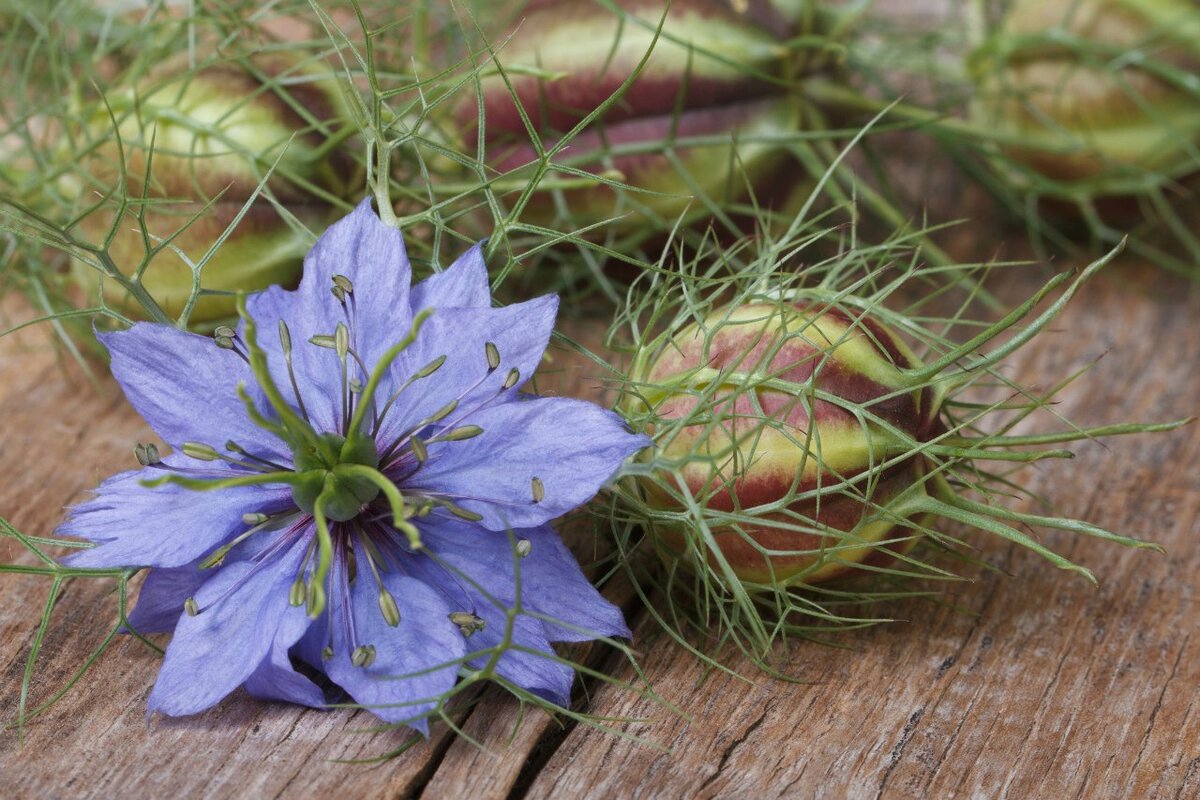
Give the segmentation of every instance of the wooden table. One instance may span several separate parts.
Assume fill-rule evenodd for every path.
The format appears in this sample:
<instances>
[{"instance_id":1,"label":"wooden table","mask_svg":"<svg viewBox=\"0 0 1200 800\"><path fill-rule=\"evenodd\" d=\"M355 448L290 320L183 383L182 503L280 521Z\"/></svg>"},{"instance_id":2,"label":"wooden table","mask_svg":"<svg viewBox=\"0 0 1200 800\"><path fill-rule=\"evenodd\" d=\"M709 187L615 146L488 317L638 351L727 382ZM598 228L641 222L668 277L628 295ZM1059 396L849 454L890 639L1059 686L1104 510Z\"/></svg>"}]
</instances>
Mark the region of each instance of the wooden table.
<instances>
[{"instance_id":1,"label":"wooden table","mask_svg":"<svg viewBox=\"0 0 1200 800\"><path fill-rule=\"evenodd\" d=\"M145 702L158 667L154 653L126 638L107 651L83 684L27 729L23 746L13 730L0 732L0 797L216 797L816 797L1200 798L1200 546L1200 424L1173 433L1078 445L1076 460L1030 468L1028 481L1066 513L1155 539L1169 551L1165 557L1047 532L1044 541L1102 576L1098 589L1003 541L975 535L979 556L1005 575L974 570L973 579L950 590L954 608L912 600L889 607L897 621L842 638L849 650L796 644L788 656L810 683L775 681L734 660L753 682L703 672L697 662L667 640L635 605L630 611L635 645L652 686L682 714L621 690L594 687L588 707L595 714L641 720L617 726L654 743L658 749L530 712L514 736L515 702L490 694L466 713L461 726L483 749L439 726L429 741L384 764L368 766L332 762L382 753L404 740L397 732L361 734L373 721L365 712L308 710L236 696L195 718L145 720ZM1067 390L1056 411L1079 423L1178 418L1200 410L1200 292L1188 283L1125 264L1101 273L1053 327L1010 365L1013 376L1043 386L1103 355L1093 371ZM98 388L55 362L45 331L32 330L0 341L0 514L27 533L44 534L106 474L129 466L131 444L149 433L107 379ZM32 691L35 702L62 684L96 644L115 604L96 581L69 585L57 609ZM13 719L27 651L49 581L5 575L0 581L0 713ZM578 367L569 378L582 394L595 391L591 378ZM596 664L629 677L612 653L596 652ZM0 543L0 558L11 561L19 548Z\"/></svg>"}]
</instances>

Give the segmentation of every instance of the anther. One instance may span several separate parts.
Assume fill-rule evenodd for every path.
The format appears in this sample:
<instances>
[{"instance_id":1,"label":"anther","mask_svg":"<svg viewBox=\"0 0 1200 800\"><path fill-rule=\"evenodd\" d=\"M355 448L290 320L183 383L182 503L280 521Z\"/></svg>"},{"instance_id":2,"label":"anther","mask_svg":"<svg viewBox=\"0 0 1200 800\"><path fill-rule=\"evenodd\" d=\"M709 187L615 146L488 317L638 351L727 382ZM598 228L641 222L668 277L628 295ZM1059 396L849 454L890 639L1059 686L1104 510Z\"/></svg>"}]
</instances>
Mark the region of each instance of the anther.
<instances>
[{"instance_id":1,"label":"anther","mask_svg":"<svg viewBox=\"0 0 1200 800\"><path fill-rule=\"evenodd\" d=\"M470 612L457 611L451 612L448 616L450 621L457 626L466 638L477 632L483 630L486 626L485 620Z\"/></svg>"},{"instance_id":2,"label":"anther","mask_svg":"<svg viewBox=\"0 0 1200 800\"><path fill-rule=\"evenodd\" d=\"M520 378L520 371L516 368L512 368L508 374L503 384L503 389L507 390L513 388L518 382Z\"/></svg>"},{"instance_id":3,"label":"anther","mask_svg":"<svg viewBox=\"0 0 1200 800\"><path fill-rule=\"evenodd\" d=\"M440 421L454 412L458 405L458 399L450 401L427 420L427 424Z\"/></svg>"},{"instance_id":4,"label":"anther","mask_svg":"<svg viewBox=\"0 0 1200 800\"><path fill-rule=\"evenodd\" d=\"M299 607L305 604L307 599L307 588L303 579L298 577L291 586L289 592L289 605L295 607Z\"/></svg>"},{"instance_id":5,"label":"anther","mask_svg":"<svg viewBox=\"0 0 1200 800\"><path fill-rule=\"evenodd\" d=\"M423 440L415 435L411 437L409 442L411 451L418 462L423 464L427 459L428 454L426 445Z\"/></svg>"},{"instance_id":6,"label":"anther","mask_svg":"<svg viewBox=\"0 0 1200 800\"><path fill-rule=\"evenodd\" d=\"M469 425L453 429L445 433L441 434L437 437L440 441L461 441L477 437L485 431L481 427L474 425Z\"/></svg>"},{"instance_id":7,"label":"anther","mask_svg":"<svg viewBox=\"0 0 1200 800\"><path fill-rule=\"evenodd\" d=\"M157 447L153 444L146 444L138 443L134 449L135 457L141 466L151 466L159 464L161 461Z\"/></svg>"},{"instance_id":8,"label":"anther","mask_svg":"<svg viewBox=\"0 0 1200 800\"><path fill-rule=\"evenodd\" d=\"M308 342L316 346L328 349L337 349L337 343L334 336L324 335L317 335L311 336Z\"/></svg>"},{"instance_id":9,"label":"anther","mask_svg":"<svg viewBox=\"0 0 1200 800\"><path fill-rule=\"evenodd\" d=\"M339 358L344 361L347 357L349 350L349 331L347 326L343 323L339 322L335 330L335 349Z\"/></svg>"},{"instance_id":10,"label":"anther","mask_svg":"<svg viewBox=\"0 0 1200 800\"><path fill-rule=\"evenodd\" d=\"M353 652L351 658L351 662L353 666L363 668L368 666L368 661L371 660L371 650L369 645L359 645Z\"/></svg>"},{"instance_id":11,"label":"anther","mask_svg":"<svg viewBox=\"0 0 1200 800\"><path fill-rule=\"evenodd\" d=\"M213 447L205 444L193 442L185 442L181 447L182 452L186 455L192 458L205 461L214 461L222 459L220 455Z\"/></svg>"},{"instance_id":12,"label":"anther","mask_svg":"<svg viewBox=\"0 0 1200 800\"><path fill-rule=\"evenodd\" d=\"M443 500L441 503L451 514L467 521L476 522L483 520L482 515L463 508L452 502Z\"/></svg>"},{"instance_id":13,"label":"anther","mask_svg":"<svg viewBox=\"0 0 1200 800\"><path fill-rule=\"evenodd\" d=\"M500 364L500 355L497 346L491 342L485 342L485 351L490 371L498 368Z\"/></svg>"},{"instance_id":14,"label":"anther","mask_svg":"<svg viewBox=\"0 0 1200 800\"><path fill-rule=\"evenodd\" d=\"M268 515L258 512L250 512L242 514L242 520L245 525L259 525L265 522L269 519Z\"/></svg>"},{"instance_id":15,"label":"anther","mask_svg":"<svg viewBox=\"0 0 1200 800\"><path fill-rule=\"evenodd\" d=\"M412 379L418 379L427 377L435 372L445 363L447 356L443 354L413 374Z\"/></svg>"},{"instance_id":16,"label":"anther","mask_svg":"<svg viewBox=\"0 0 1200 800\"><path fill-rule=\"evenodd\" d=\"M364 386L361 380L357 378L351 378L349 381L349 388L352 393L360 395L363 390Z\"/></svg>"},{"instance_id":17,"label":"anther","mask_svg":"<svg viewBox=\"0 0 1200 800\"><path fill-rule=\"evenodd\" d=\"M394 627L398 626L401 618L399 609L393 595L385 589L381 589L379 596L379 605L381 613L385 621L389 626Z\"/></svg>"},{"instance_id":18,"label":"anther","mask_svg":"<svg viewBox=\"0 0 1200 800\"><path fill-rule=\"evenodd\" d=\"M237 336L236 330L230 326L226 325L220 325L215 328L213 333L214 337L226 338L231 339L235 339Z\"/></svg>"},{"instance_id":19,"label":"anther","mask_svg":"<svg viewBox=\"0 0 1200 800\"><path fill-rule=\"evenodd\" d=\"M533 503L538 504L544 499L545 493L544 485L541 479L535 476L531 480L531 492Z\"/></svg>"},{"instance_id":20,"label":"anther","mask_svg":"<svg viewBox=\"0 0 1200 800\"><path fill-rule=\"evenodd\" d=\"M194 598L188 597L184 602L184 609L188 616L194 617L199 614L199 609Z\"/></svg>"},{"instance_id":21,"label":"anther","mask_svg":"<svg viewBox=\"0 0 1200 800\"><path fill-rule=\"evenodd\" d=\"M235 350L234 340L231 338L218 336L214 336L214 341L217 346L222 349L231 350Z\"/></svg>"},{"instance_id":22,"label":"anther","mask_svg":"<svg viewBox=\"0 0 1200 800\"><path fill-rule=\"evenodd\" d=\"M321 651L321 656L322 660L327 661L332 659L334 655L333 647L328 646L324 646Z\"/></svg>"},{"instance_id":23,"label":"anther","mask_svg":"<svg viewBox=\"0 0 1200 800\"><path fill-rule=\"evenodd\" d=\"M282 351L286 358L290 358L292 347L292 343L289 329L285 321L280 319L278 323L278 332Z\"/></svg>"},{"instance_id":24,"label":"anther","mask_svg":"<svg viewBox=\"0 0 1200 800\"><path fill-rule=\"evenodd\" d=\"M515 546L516 553L520 558L524 558L528 557L531 551L532 543L530 539L518 539Z\"/></svg>"},{"instance_id":25,"label":"anther","mask_svg":"<svg viewBox=\"0 0 1200 800\"><path fill-rule=\"evenodd\" d=\"M354 290L352 281L344 275L338 274L334 274L332 277L332 282L335 288L339 290L345 295L352 295Z\"/></svg>"}]
</instances>

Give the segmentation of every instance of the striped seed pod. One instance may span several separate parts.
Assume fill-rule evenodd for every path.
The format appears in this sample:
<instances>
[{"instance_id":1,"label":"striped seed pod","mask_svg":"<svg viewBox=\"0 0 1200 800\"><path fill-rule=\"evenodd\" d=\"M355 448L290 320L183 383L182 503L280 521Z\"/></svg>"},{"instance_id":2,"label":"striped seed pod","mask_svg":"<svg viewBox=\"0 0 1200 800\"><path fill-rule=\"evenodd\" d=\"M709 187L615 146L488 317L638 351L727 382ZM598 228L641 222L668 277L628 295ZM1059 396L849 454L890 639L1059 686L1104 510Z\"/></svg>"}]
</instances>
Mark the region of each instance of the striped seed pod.
<instances>
[{"instance_id":1,"label":"striped seed pod","mask_svg":"<svg viewBox=\"0 0 1200 800\"><path fill-rule=\"evenodd\" d=\"M689 521L676 526L660 520L653 528L657 539L672 553L694 558L704 552L714 569L723 561L742 582L772 585L814 584L842 576L859 564L882 564L908 549L917 538L909 520L889 510L897 499L921 491L926 464L914 448L940 431L939 399L929 386L917 389L902 371L918 366L916 357L902 341L875 319L827 305L760 302L715 310L705 321L682 329L645 369L639 394L667 436L660 438L660 458L675 465L679 488L648 479L643 485L646 504L662 511L682 510L693 502L703 505L711 522L707 539Z\"/></svg>"},{"instance_id":2,"label":"striped seed pod","mask_svg":"<svg viewBox=\"0 0 1200 800\"><path fill-rule=\"evenodd\" d=\"M177 315L193 292L193 273L187 262L198 263L240 213L268 175L264 191L287 210L283 213L265 196L257 196L226 241L201 268L201 288L227 292L260 290L273 283L294 283L312 241L309 232L320 233L340 212L334 203L358 183L358 168L339 141L351 118L340 84L327 67L310 64L298 53L279 51L249 59L222 61L192 69L182 58L165 62L122 91L109 90L105 104L92 114L85 132L96 143L64 188L78 193L83 209L95 203L99 194L130 198L125 217L116 221L112 203L102 204L85 217L81 227L92 241L104 241L112 231L108 252L118 269L130 273L146 260L147 250L171 241L149 259L141 281L166 312ZM195 306L190 319L199 321L233 314L233 297L203 296ZM138 308L110 281L105 288L107 302L135 315ZM77 264L78 282L94 295L97 282L94 270ZM146 238L136 218L144 215Z\"/></svg>"},{"instance_id":3,"label":"striped seed pod","mask_svg":"<svg viewBox=\"0 0 1200 800\"><path fill-rule=\"evenodd\" d=\"M979 108L988 126L1012 141L1004 147L1009 156L1043 176L1083 189L1093 196L1130 194L1156 181L1178 179L1200 170L1200 48L1200 6L1190 0L1016 0L998 31L973 55L972 67L980 93Z\"/></svg>"},{"instance_id":4,"label":"striped seed pod","mask_svg":"<svg viewBox=\"0 0 1200 800\"><path fill-rule=\"evenodd\" d=\"M723 206L744 196L748 187L769 195L787 158L779 139L803 126L808 107L789 87L789 81L818 67L821 56L789 46L789 41L817 25L809 0L732 2L728 0L678 0L669 6L659 0L617 0L614 9L592 0L533 0L507 38L498 37L497 58L507 72L486 74L481 81L482 118L475 97L465 98L455 111L466 142L473 144L482 124L488 164L505 173L537 160L523 114L544 147L551 148L637 75L616 101L576 134L554 161L634 188L634 192L553 170L542 188L562 182L568 214L577 225L593 224L634 211L614 225L623 230L645 227L649 220L670 226L682 215L712 216L706 202ZM534 196L525 219L544 222L552 217L555 206L546 192Z\"/></svg>"}]
</instances>

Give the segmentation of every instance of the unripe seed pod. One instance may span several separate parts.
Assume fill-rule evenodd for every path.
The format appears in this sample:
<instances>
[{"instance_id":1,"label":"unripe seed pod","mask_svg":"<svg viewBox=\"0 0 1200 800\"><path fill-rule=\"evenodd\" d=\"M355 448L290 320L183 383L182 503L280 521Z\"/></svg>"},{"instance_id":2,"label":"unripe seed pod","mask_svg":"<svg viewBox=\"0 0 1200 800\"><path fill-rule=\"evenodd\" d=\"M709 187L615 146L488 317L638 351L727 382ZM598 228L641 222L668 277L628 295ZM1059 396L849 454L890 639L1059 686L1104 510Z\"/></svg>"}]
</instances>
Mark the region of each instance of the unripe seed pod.
<instances>
[{"instance_id":1,"label":"unripe seed pod","mask_svg":"<svg viewBox=\"0 0 1200 800\"><path fill-rule=\"evenodd\" d=\"M1200 161L1195 154L1200 134L1200 7L1193 0L1017 0L997 33L973 56L973 68L980 91L984 122L1002 134L1024 140L1005 148L1009 155L1049 178L1083 186L1095 196L1127 194L1146 184L1148 175L1172 180L1200 171Z\"/></svg>"},{"instance_id":2,"label":"unripe seed pod","mask_svg":"<svg viewBox=\"0 0 1200 800\"><path fill-rule=\"evenodd\" d=\"M333 203L357 183L357 168L344 149L330 144L352 122L341 87L330 71L305 64L300 58L280 52L241 62L229 61L191 69L184 60L173 60L149 72L132 87L106 95L107 107L98 108L87 123L87 135L97 142L82 165L87 175L71 178L83 208L95 202L97 194L119 185L132 202L124 218L115 222L115 233L107 250L117 268L129 274L144 260L147 246L135 215L143 211L151 248L167 239L192 262L199 261L235 218L269 172L268 190L300 224L318 234L340 213ZM303 229L287 221L266 197L259 196L201 273L202 289L229 291L251 291L297 280L303 257L313 242ZM180 311L193 289L192 270L170 246L153 257L141 279L151 295L172 315ZM100 244L114 226L114 212L106 206L88 215L80 225L89 240ZM203 297L192 312L193 321L231 315L232 298ZM106 300L132 314L137 308L111 280L106 286ZM94 269L78 264L80 283L93 295L97 282Z\"/></svg>"},{"instance_id":3,"label":"unripe seed pod","mask_svg":"<svg viewBox=\"0 0 1200 800\"><path fill-rule=\"evenodd\" d=\"M619 0L616 4L628 18L592 0L532 2L509 39L501 38L497 56L507 73L486 75L481 82L487 160L502 173L536 160L521 114L522 110L546 147L550 147L610 97L634 72L653 44L653 51L641 72L617 102L572 140L556 160L646 192L631 192L628 198L672 224L687 209L710 217L699 197L724 205L745 195L747 183L767 194L786 156L778 141L803 126L808 109L802 99L787 91L788 82L813 67L819 57L789 47L787 42L810 25L804 0L738 3L725 0L678 0L671 5L657 44L653 41L666 5L659 0ZM577 224L593 224L632 210L619 189L599 183L564 190L570 214ZM458 105L457 114L466 142L475 142L478 106L472 96ZM554 214L553 202L544 194L533 197L526 219L543 222ZM587 182L553 171L547 182ZM617 225L627 228L646 224L638 214Z\"/></svg>"},{"instance_id":4,"label":"unripe seed pod","mask_svg":"<svg viewBox=\"0 0 1200 800\"><path fill-rule=\"evenodd\" d=\"M706 551L711 564L723 559L742 582L773 585L814 584L844 575L858 563L880 564L911 545L916 535L904 519L888 512L888 505L901 496L923 491L924 458L912 450L939 430L939 400L928 387L915 389L904 370L919 366L909 347L876 320L822 304L760 302L716 310L704 322L682 329L643 369L638 392L658 422L660 457L673 464L685 492L717 516L758 508L740 521L711 525L712 541L720 551L720 560L707 543L688 539L697 535L691 524L656 523L653 530L670 551L687 554ZM645 503L659 511L682 510L681 497L651 478L642 482Z\"/></svg>"}]
</instances>

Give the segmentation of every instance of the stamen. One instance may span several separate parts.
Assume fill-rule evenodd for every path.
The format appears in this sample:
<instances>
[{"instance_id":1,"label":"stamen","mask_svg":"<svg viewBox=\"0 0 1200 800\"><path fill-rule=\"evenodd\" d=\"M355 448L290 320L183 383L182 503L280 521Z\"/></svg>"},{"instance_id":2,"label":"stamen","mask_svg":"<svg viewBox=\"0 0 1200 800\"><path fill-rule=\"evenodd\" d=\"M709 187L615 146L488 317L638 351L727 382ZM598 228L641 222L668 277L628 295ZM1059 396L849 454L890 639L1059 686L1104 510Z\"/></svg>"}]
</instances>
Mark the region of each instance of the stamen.
<instances>
[{"instance_id":1,"label":"stamen","mask_svg":"<svg viewBox=\"0 0 1200 800\"><path fill-rule=\"evenodd\" d=\"M459 628L464 637L468 637L477 632L483 630L486 626L486 621L473 613L462 611L455 611L448 615L450 621Z\"/></svg>"},{"instance_id":2,"label":"stamen","mask_svg":"<svg viewBox=\"0 0 1200 800\"><path fill-rule=\"evenodd\" d=\"M500 355L497 346L491 342L485 342L485 352L490 371L496 370L500 364Z\"/></svg>"},{"instance_id":3,"label":"stamen","mask_svg":"<svg viewBox=\"0 0 1200 800\"><path fill-rule=\"evenodd\" d=\"M360 529L358 539L361 545L369 567L379 590L378 602L381 613L386 623L392 627L398 626L400 621L400 612L394 597L383 585L375 559L378 553L373 551L373 546L368 546L369 538L365 532Z\"/></svg>"},{"instance_id":4,"label":"stamen","mask_svg":"<svg viewBox=\"0 0 1200 800\"><path fill-rule=\"evenodd\" d=\"M249 512L242 515L242 520L244 524L251 525L257 525L267 521L270 518L266 514L259 512Z\"/></svg>"},{"instance_id":5,"label":"stamen","mask_svg":"<svg viewBox=\"0 0 1200 800\"><path fill-rule=\"evenodd\" d=\"M484 517L480 514L467 510L448 500L441 499L434 502L443 507L452 514L467 521L476 522L481 521Z\"/></svg>"},{"instance_id":6,"label":"stamen","mask_svg":"<svg viewBox=\"0 0 1200 800\"><path fill-rule=\"evenodd\" d=\"M240 455L259 464L283 471L289 470L289 467L253 454L249 452L232 440L225 442L225 449L230 452Z\"/></svg>"},{"instance_id":7,"label":"stamen","mask_svg":"<svg viewBox=\"0 0 1200 800\"><path fill-rule=\"evenodd\" d=\"M152 443L148 444L139 443L135 445L134 451L135 457L140 465L144 467L158 465L161 461L160 455L157 446Z\"/></svg>"},{"instance_id":8,"label":"stamen","mask_svg":"<svg viewBox=\"0 0 1200 800\"><path fill-rule=\"evenodd\" d=\"M354 649L351 659L351 662L355 667L364 668L370 667L376 659L376 648L372 645L361 645Z\"/></svg>"},{"instance_id":9,"label":"stamen","mask_svg":"<svg viewBox=\"0 0 1200 800\"><path fill-rule=\"evenodd\" d=\"M321 656L323 660L327 661L332 659L334 655L334 651L332 647L327 645L321 649Z\"/></svg>"},{"instance_id":10,"label":"stamen","mask_svg":"<svg viewBox=\"0 0 1200 800\"><path fill-rule=\"evenodd\" d=\"M531 552L532 544L531 540L527 539L518 539L515 548L517 555L521 558L525 558L529 556Z\"/></svg>"},{"instance_id":11,"label":"stamen","mask_svg":"<svg viewBox=\"0 0 1200 800\"><path fill-rule=\"evenodd\" d=\"M531 480L531 491L533 503L539 503L545 498L545 492L544 485L541 479L535 476Z\"/></svg>"},{"instance_id":12,"label":"stamen","mask_svg":"<svg viewBox=\"0 0 1200 800\"><path fill-rule=\"evenodd\" d=\"M520 376L520 371L514 367L509 372L502 386L505 391L511 389L519 382Z\"/></svg>"},{"instance_id":13,"label":"stamen","mask_svg":"<svg viewBox=\"0 0 1200 800\"><path fill-rule=\"evenodd\" d=\"M299 607L305 604L307 597L307 588L303 577L297 577L291 586L289 592L289 605L293 607Z\"/></svg>"},{"instance_id":14,"label":"stamen","mask_svg":"<svg viewBox=\"0 0 1200 800\"><path fill-rule=\"evenodd\" d=\"M278 330L281 346L294 396L302 415L306 421L311 422L298 386L293 366L292 351L292 342L289 329L284 319L279 319Z\"/></svg>"},{"instance_id":15,"label":"stamen","mask_svg":"<svg viewBox=\"0 0 1200 800\"><path fill-rule=\"evenodd\" d=\"M429 443L439 442L460 441L466 440L477 437L485 431L477 425L469 425L452 429L447 432L438 434L437 436L429 440Z\"/></svg>"},{"instance_id":16,"label":"stamen","mask_svg":"<svg viewBox=\"0 0 1200 800\"><path fill-rule=\"evenodd\" d=\"M194 617L198 615L200 611L194 598L189 596L184 602L184 609L188 616Z\"/></svg>"},{"instance_id":17,"label":"stamen","mask_svg":"<svg viewBox=\"0 0 1200 800\"><path fill-rule=\"evenodd\" d=\"M340 290L343 296L348 296L354 294L354 289L353 284L349 278L344 275L338 274L333 274L332 279L334 287Z\"/></svg>"},{"instance_id":18,"label":"stamen","mask_svg":"<svg viewBox=\"0 0 1200 800\"><path fill-rule=\"evenodd\" d=\"M428 456L427 448L423 440L414 435L410 438L409 445L412 452L418 463L424 464Z\"/></svg>"},{"instance_id":19,"label":"stamen","mask_svg":"<svg viewBox=\"0 0 1200 800\"><path fill-rule=\"evenodd\" d=\"M205 461L214 461L221 460L221 455L212 447L205 444L193 442L186 442L182 444L181 449L184 454L195 459Z\"/></svg>"},{"instance_id":20,"label":"stamen","mask_svg":"<svg viewBox=\"0 0 1200 800\"><path fill-rule=\"evenodd\" d=\"M385 589L381 589L379 596L379 604L381 613L385 621L389 626L394 627L398 626L401 618L398 606L392 594Z\"/></svg>"}]
</instances>

